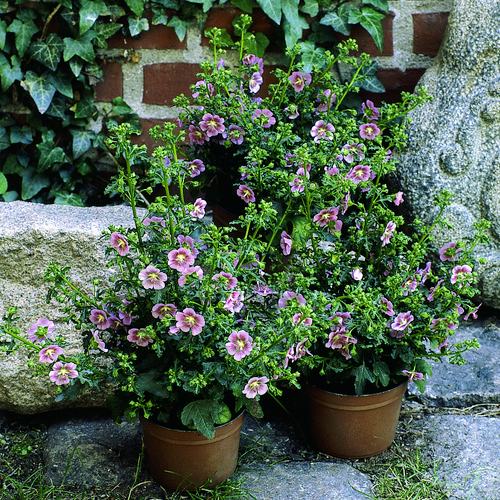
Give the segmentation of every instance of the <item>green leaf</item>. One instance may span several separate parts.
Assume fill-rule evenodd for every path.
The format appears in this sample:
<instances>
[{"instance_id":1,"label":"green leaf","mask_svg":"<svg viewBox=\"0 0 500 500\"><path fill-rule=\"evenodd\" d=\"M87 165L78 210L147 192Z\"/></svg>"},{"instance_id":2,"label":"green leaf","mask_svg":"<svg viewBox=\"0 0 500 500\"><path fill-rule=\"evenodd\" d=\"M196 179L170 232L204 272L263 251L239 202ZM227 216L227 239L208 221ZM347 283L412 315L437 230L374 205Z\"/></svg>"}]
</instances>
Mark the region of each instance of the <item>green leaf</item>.
<instances>
[{"instance_id":1,"label":"green leaf","mask_svg":"<svg viewBox=\"0 0 500 500\"><path fill-rule=\"evenodd\" d=\"M363 4L367 4L372 6L378 9L387 14L389 11L389 7L388 0L363 0Z\"/></svg>"},{"instance_id":2,"label":"green leaf","mask_svg":"<svg viewBox=\"0 0 500 500\"><path fill-rule=\"evenodd\" d=\"M94 140L96 136L95 132L90 130L80 129L73 128L69 130L73 137L73 159L77 159L85 153L88 152L92 145L92 140Z\"/></svg>"},{"instance_id":3,"label":"green leaf","mask_svg":"<svg viewBox=\"0 0 500 500\"><path fill-rule=\"evenodd\" d=\"M51 194L55 197L54 204L59 205L67 205L74 206L83 207L85 206L81 198L78 194L60 190L60 191L51 190Z\"/></svg>"},{"instance_id":4,"label":"green leaf","mask_svg":"<svg viewBox=\"0 0 500 500\"><path fill-rule=\"evenodd\" d=\"M213 438L215 433L214 420L213 416L220 415L222 404L212 400L199 400L190 403L185 406L181 414L181 420L182 424L189 428L193 426L206 437L209 439Z\"/></svg>"},{"instance_id":5,"label":"green leaf","mask_svg":"<svg viewBox=\"0 0 500 500\"><path fill-rule=\"evenodd\" d=\"M112 102L113 105L112 110L113 114L118 115L124 115L133 112L132 108L124 101L122 97L116 97Z\"/></svg>"},{"instance_id":6,"label":"green leaf","mask_svg":"<svg viewBox=\"0 0 500 500\"><path fill-rule=\"evenodd\" d=\"M56 33L51 33L47 38L47 42L41 41L35 41L30 48L30 53L32 57L53 71L56 70L61 57L61 55L64 49L64 43L60 37Z\"/></svg>"},{"instance_id":7,"label":"green leaf","mask_svg":"<svg viewBox=\"0 0 500 500\"><path fill-rule=\"evenodd\" d=\"M380 21L385 18L385 14L379 12L369 7L363 7L360 12L358 9L352 9L349 14L349 22L352 24L359 24L370 33L378 48L382 53L383 45L383 29Z\"/></svg>"},{"instance_id":8,"label":"green leaf","mask_svg":"<svg viewBox=\"0 0 500 500\"><path fill-rule=\"evenodd\" d=\"M3 199L3 201L7 202L11 202L16 201L19 197L18 193L16 191L10 190L12 191L8 191L2 195Z\"/></svg>"},{"instance_id":9,"label":"green leaf","mask_svg":"<svg viewBox=\"0 0 500 500\"><path fill-rule=\"evenodd\" d=\"M96 34L93 30L85 32L85 34L77 39L75 39L68 37L64 38L65 47L63 55L64 61L68 61L75 56L78 56L88 62L93 62L95 59L95 55L92 40L95 38Z\"/></svg>"},{"instance_id":10,"label":"green leaf","mask_svg":"<svg viewBox=\"0 0 500 500\"><path fill-rule=\"evenodd\" d=\"M4 64L0 64L0 74L2 90L5 93L15 81L21 81L24 77L21 67L19 58L15 55L11 56L12 67L7 60Z\"/></svg>"},{"instance_id":11,"label":"green leaf","mask_svg":"<svg viewBox=\"0 0 500 500\"><path fill-rule=\"evenodd\" d=\"M93 116L97 112L97 108L95 107L93 97L87 94L82 94L81 98L71 110L74 110L75 114L75 118L85 118Z\"/></svg>"},{"instance_id":12,"label":"green leaf","mask_svg":"<svg viewBox=\"0 0 500 500\"><path fill-rule=\"evenodd\" d=\"M277 24L280 24L282 15L281 6L281 0L257 0L257 2L267 16Z\"/></svg>"},{"instance_id":13,"label":"green leaf","mask_svg":"<svg viewBox=\"0 0 500 500\"><path fill-rule=\"evenodd\" d=\"M317 65L321 70L325 65L326 63L324 55L325 53L325 49L320 47L316 47L316 45L308 41L299 43L301 50L301 61L304 65L304 72L311 72L313 65Z\"/></svg>"},{"instance_id":14,"label":"green leaf","mask_svg":"<svg viewBox=\"0 0 500 500\"><path fill-rule=\"evenodd\" d=\"M329 12L320 20L320 24L332 27L335 31L344 35L349 36L351 32L351 26L349 22L349 10L339 8L337 12Z\"/></svg>"},{"instance_id":15,"label":"green leaf","mask_svg":"<svg viewBox=\"0 0 500 500\"><path fill-rule=\"evenodd\" d=\"M319 5L317 1L318 0L305 0L305 4L300 8L300 11L312 17L316 17L318 15L319 9Z\"/></svg>"},{"instance_id":16,"label":"green leaf","mask_svg":"<svg viewBox=\"0 0 500 500\"><path fill-rule=\"evenodd\" d=\"M51 83L47 72L40 76L31 71L27 71L24 82L40 113L43 115L48 108L56 91L55 86Z\"/></svg>"},{"instance_id":17,"label":"green leaf","mask_svg":"<svg viewBox=\"0 0 500 500\"><path fill-rule=\"evenodd\" d=\"M87 0L81 0L81 5L79 9L79 17L80 21L79 26L79 34L81 35L88 31L94 24L98 18L100 14L106 10L106 4L101 0L95 0L91 1Z\"/></svg>"},{"instance_id":18,"label":"green leaf","mask_svg":"<svg viewBox=\"0 0 500 500\"><path fill-rule=\"evenodd\" d=\"M5 127L0 127L0 151L7 149L10 145L10 138Z\"/></svg>"},{"instance_id":19,"label":"green leaf","mask_svg":"<svg viewBox=\"0 0 500 500\"><path fill-rule=\"evenodd\" d=\"M7 29L7 25L5 21L4 20L0 20L0 50L4 50L6 38Z\"/></svg>"},{"instance_id":20,"label":"green leaf","mask_svg":"<svg viewBox=\"0 0 500 500\"><path fill-rule=\"evenodd\" d=\"M379 380L381 384L385 387L389 384L390 380L390 370L387 364L381 361L378 361L373 363L373 372L375 376Z\"/></svg>"},{"instance_id":21,"label":"green leaf","mask_svg":"<svg viewBox=\"0 0 500 500\"><path fill-rule=\"evenodd\" d=\"M268 38L261 32L257 32L253 37L249 37L249 40L245 39L244 43L245 51L248 53L256 55L258 57L263 57L266 49L270 42Z\"/></svg>"},{"instance_id":22,"label":"green leaf","mask_svg":"<svg viewBox=\"0 0 500 500\"><path fill-rule=\"evenodd\" d=\"M148 31L149 29L149 24L147 19L143 18L133 18L129 17L128 20L129 28L131 36L135 36L139 35L142 31Z\"/></svg>"},{"instance_id":23,"label":"green leaf","mask_svg":"<svg viewBox=\"0 0 500 500\"><path fill-rule=\"evenodd\" d=\"M302 36L302 30L308 28L309 26L305 20L299 16L299 24L292 25L287 19L283 20L282 24L283 30L285 34L285 38L286 46L289 48L293 47Z\"/></svg>"},{"instance_id":24,"label":"green leaf","mask_svg":"<svg viewBox=\"0 0 500 500\"><path fill-rule=\"evenodd\" d=\"M369 368L364 365L360 365L352 370L351 374L355 376L355 390L357 395L361 395L367 382L374 382L375 378L373 374Z\"/></svg>"},{"instance_id":25,"label":"green leaf","mask_svg":"<svg viewBox=\"0 0 500 500\"><path fill-rule=\"evenodd\" d=\"M17 143L26 144L30 144L33 140L32 131L31 127L27 126L19 127L15 126L10 128L10 136L11 144Z\"/></svg>"},{"instance_id":26,"label":"green leaf","mask_svg":"<svg viewBox=\"0 0 500 500\"><path fill-rule=\"evenodd\" d=\"M63 95L71 99L73 98L73 88L70 79L64 74L60 70L56 73L49 75L49 80L55 87L58 92Z\"/></svg>"},{"instance_id":27,"label":"green leaf","mask_svg":"<svg viewBox=\"0 0 500 500\"><path fill-rule=\"evenodd\" d=\"M2 169L3 173L7 175L12 174L19 174L25 167L18 161L18 157L14 154L9 154L4 164Z\"/></svg>"},{"instance_id":28,"label":"green leaf","mask_svg":"<svg viewBox=\"0 0 500 500\"><path fill-rule=\"evenodd\" d=\"M136 16L141 16L143 12L144 8L144 0L125 0L125 2Z\"/></svg>"},{"instance_id":29,"label":"green leaf","mask_svg":"<svg viewBox=\"0 0 500 500\"><path fill-rule=\"evenodd\" d=\"M253 10L253 0L231 0L231 4L240 9L244 12L251 14Z\"/></svg>"},{"instance_id":30,"label":"green leaf","mask_svg":"<svg viewBox=\"0 0 500 500\"><path fill-rule=\"evenodd\" d=\"M415 364L415 371L422 373L426 375L432 376L433 372L432 367L426 360L422 359L418 359Z\"/></svg>"},{"instance_id":31,"label":"green leaf","mask_svg":"<svg viewBox=\"0 0 500 500\"><path fill-rule=\"evenodd\" d=\"M168 9L179 10L179 4L177 0L155 0L155 3L159 4L163 6Z\"/></svg>"},{"instance_id":32,"label":"green leaf","mask_svg":"<svg viewBox=\"0 0 500 500\"><path fill-rule=\"evenodd\" d=\"M173 16L170 20L167 25L169 27L173 27L177 36L180 41L183 41L185 37L187 29L188 24L190 24L183 20L182 20L177 16Z\"/></svg>"},{"instance_id":33,"label":"green leaf","mask_svg":"<svg viewBox=\"0 0 500 500\"><path fill-rule=\"evenodd\" d=\"M32 167L24 170L21 174L23 180L22 181L21 197L23 201L33 198L36 195L44 188L50 186L50 179L46 176L42 174L37 173L35 169Z\"/></svg>"},{"instance_id":34,"label":"green leaf","mask_svg":"<svg viewBox=\"0 0 500 500\"><path fill-rule=\"evenodd\" d=\"M281 6L282 12L286 20L289 22L293 29L296 29L300 24L299 17L299 12L298 8L299 4L299 0L281 0Z\"/></svg>"},{"instance_id":35,"label":"green leaf","mask_svg":"<svg viewBox=\"0 0 500 500\"><path fill-rule=\"evenodd\" d=\"M168 16L165 11L164 9L154 8L153 6L153 12L154 14L152 20L152 24L155 25L165 25L165 27L168 23Z\"/></svg>"},{"instance_id":36,"label":"green leaf","mask_svg":"<svg viewBox=\"0 0 500 500\"><path fill-rule=\"evenodd\" d=\"M65 160L65 155L64 150L60 147L55 147L50 143L43 142L39 144L38 143L37 147L41 153L38 165L37 171L42 172L50 168L54 164L59 163L63 163Z\"/></svg>"},{"instance_id":37,"label":"green leaf","mask_svg":"<svg viewBox=\"0 0 500 500\"><path fill-rule=\"evenodd\" d=\"M78 57L74 57L69 61L69 65L75 77L78 77L80 74L84 64L82 60Z\"/></svg>"},{"instance_id":38,"label":"green leaf","mask_svg":"<svg viewBox=\"0 0 500 500\"><path fill-rule=\"evenodd\" d=\"M7 192L8 188L8 183L7 179L4 174L0 172L0 195L2 195Z\"/></svg>"},{"instance_id":39,"label":"green leaf","mask_svg":"<svg viewBox=\"0 0 500 500\"><path fill-rule=\"evenodd\" d=\"M60 94L55 94L52 100L51 104L46 112L47 116L52 116L61 119L63 122L67 118L66 111L66 101L64 97Z\"/></svg>"},{"instance_id":40,"label":"green leaf","mask_svg":"<svg viewBox=\"0 0 500 500\"><path fill-rule=\"evenodd\" d=\"M108 46L106 40L116 33L124 25L117 23L102 23L95 26L96 37L94 41L96 45L102 48L107 48Z\"/></svg>"},{"instance_id":41,"label":"green leaf","mask_svg":"<svg viewBox=\"0 0 500 500\"><path fill-rule=\"evenodd\" d=\"M7 29L7 32L15 33L16 46L19 56L23 57L30 46L31 42L32 36L39 31L39 29L32 20L28 21L24 23L17 19L15 19L9 26Z\"/></svg>"}]
</instances>

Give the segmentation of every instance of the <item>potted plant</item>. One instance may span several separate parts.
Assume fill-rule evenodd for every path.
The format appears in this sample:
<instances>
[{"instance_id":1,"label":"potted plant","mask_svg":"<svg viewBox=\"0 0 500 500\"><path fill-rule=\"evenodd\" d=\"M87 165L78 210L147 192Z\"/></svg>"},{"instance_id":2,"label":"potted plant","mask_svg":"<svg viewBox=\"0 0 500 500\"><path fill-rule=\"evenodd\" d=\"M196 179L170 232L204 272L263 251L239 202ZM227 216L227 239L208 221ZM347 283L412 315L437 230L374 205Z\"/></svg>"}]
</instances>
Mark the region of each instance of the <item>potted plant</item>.
<instances>
[{"instance_id":1,"label":"potted plant","mask_svg":"<svg viewBox=\"0 0 500 500\"><path fill-rule=\"evenodd\" d=\"M119 192L132 208L133 228L111 226L104 236L109 242L106 265L113 270L112 277L104 284L94 282L91 294L75 288L68 270L53 263L46 272L46 281L50 283L49 298L63 305L67 319L82 331L83 349L73 354L66 350L66 343L51 320L41 317L25 335L14 326L15 311L10 310L1 334L36 353L36 372L46 374L60 389L59 400L76 398L84 388L99 390L110 387L113 391L108 401L115 420L141 418L152 475L160 483L172 489L193 489L203 485L214 486L234 473L244 408L258 415L260 397L268 392L275 396L281 392L276 385L281 379L293 384L298 375L282 369L287 349L282 341L292 333L285 325L275 328L261 303L267 294L263 266L257 258L264 245L256 237L237 242L227 236L231 229L216 227L204 219L205 200L197 199L191 203L184 200L185 186L193 174L193 164L178 157L178 145L184 141L183 132L175 132L175 125L169 123L152 131L152 135L164 144L156 149L151 160L145 159L145 148L130 143L131 126L124 123L113 130L109 144L125 162L110 188ZM275 221L277 213L264 203L256 210L249 209L245 221L248 234L258 233L259 228ZM166 192L141 212L137 206L142 194L160 183ZM143 187L131 168L138 160L149 161L148 184ZM180 195L172 195L170 179L176 179ZM187 442L183 463L180 442Z\"/></svg>"}]
</instances>

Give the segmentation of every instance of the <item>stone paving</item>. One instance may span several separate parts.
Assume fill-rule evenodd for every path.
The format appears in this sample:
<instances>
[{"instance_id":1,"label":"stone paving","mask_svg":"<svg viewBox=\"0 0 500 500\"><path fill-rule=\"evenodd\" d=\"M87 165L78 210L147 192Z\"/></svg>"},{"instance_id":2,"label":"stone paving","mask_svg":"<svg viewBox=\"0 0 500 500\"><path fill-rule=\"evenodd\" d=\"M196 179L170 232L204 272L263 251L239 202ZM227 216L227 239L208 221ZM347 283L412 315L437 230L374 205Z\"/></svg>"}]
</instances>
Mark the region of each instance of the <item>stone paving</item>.
<instances>
[{"instance_id":1,"label":"stone paving","mask_svg":"<svg viewBox=\"0 0 500 500\"><path fill-rule=\"evenodd\" d=\"M446 483L450 500L500 500L500 417L500 386L497 364L500 359L500 320L493 316L460 327L459 336L474 334L482 346L481 350L465 354L469 363L460 367L442 363L436 365L425 395L412 391L405 397L395 443L390 449L376 459L354 460L336 459L317 452L308 445L307 438L303 433L301 393L290 393L282 400L291 413L287 414L276 405L265 408L265 418L258 420L247 415L242 431L240 464L236 477L245 481L244 485L257 500L358 500L376 497L373 492L373 479L366 470L371 461L390 459L393 447L403 446L410 450L416 449L426 461L436 464L437 476ZM66 485L76 484L87 488L106 485L132 486L141 449L141 428L139 423L115 425L100 411L67 410L56 414L57 418L49 427L45 453L46 479L58 485L64 477ZM140 493L142 499L159 499L170 498L148 477L146 457L137 482L144 482Z\"/></svg>"}]
</instances>

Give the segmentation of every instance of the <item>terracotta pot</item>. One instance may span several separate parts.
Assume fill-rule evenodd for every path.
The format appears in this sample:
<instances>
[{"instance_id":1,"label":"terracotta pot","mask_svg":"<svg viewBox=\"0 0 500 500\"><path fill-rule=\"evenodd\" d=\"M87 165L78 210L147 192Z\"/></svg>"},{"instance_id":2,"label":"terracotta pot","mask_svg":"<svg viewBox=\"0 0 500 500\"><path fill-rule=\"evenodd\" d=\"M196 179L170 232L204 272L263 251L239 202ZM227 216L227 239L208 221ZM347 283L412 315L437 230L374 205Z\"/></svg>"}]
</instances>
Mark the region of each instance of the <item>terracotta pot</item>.
<instances>
[{"instance_id":1,"label":"terracotta pot","mask_svg":"<svg viewBox=\"0 0 500 500\"><path fill-rule=\"evenodd\" d=\"M407 381L390 390L374 394L357 396L332 393L309 385L306 390L308 401L308 415L311 437L314 443L320 451L332 456L344 458L364 458L376 455L387 449L393 443L403 396L407 387Z\"/></svg>"},{"instance_id":2,"label":"terracotta pot","mask_svg":"<svg viewBox=\"0 0 500 500\"><path fill-rule=\"evenodd\" d=\"M237 464L240 434L241 427L244 419L244 412L231 421L216 428L214 439L208 439L197 431L179 430L166 428L141 417L140 419L144 432L144 441L151 474L154 480L167 488L180 491L193 491L202 486L212 488L229 478L234 472Z\"/></svg>"}]
</instances>

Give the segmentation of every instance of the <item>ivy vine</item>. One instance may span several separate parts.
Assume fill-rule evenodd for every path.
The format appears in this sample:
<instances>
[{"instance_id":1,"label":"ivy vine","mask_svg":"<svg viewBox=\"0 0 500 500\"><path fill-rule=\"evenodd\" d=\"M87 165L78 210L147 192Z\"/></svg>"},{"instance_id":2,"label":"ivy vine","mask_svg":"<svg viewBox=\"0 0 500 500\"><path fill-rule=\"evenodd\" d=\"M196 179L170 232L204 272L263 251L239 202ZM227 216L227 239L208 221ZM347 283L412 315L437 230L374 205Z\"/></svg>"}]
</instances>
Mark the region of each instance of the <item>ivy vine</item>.
<instances>
[{"instance_id":1,"label":"ivy vine","mask_svg":"<svg viewBox=\"0 0 500 500\"><path fill-rule=\"evenodd\" d=\"M152 23L172 27L180 40L185 39L187 27L202 12L207 12L215 5L223 4L227 0L158 0L147 3L143 0L42 0L36 2L0 0L0 201L29 200L37 202L78 205L107 203L102 194L96 161L104 155L109 155L105 142L107 126L125 120L140 130L139 118L121 98L115 99L110 107L98 108L94 101L94 83L103 76L98 50L107 48L107 40L119 31L128 36L137 37L149 28L149 22L144 13L149 9L153 14ZM257 0L258 7L281 28L283 45L290 46L302 39L303 30L311 29L307 46L311 65L321 43L335 40L335 32L348 36L353 25L359 24L371 34L378 47L382 48L382 20L388 12L388 0L339 0ZM251 14L255 3L251 0L230 0L232 4ZM264 35L256 33L255 37L256 51L262 53L269 42ZM374 90L381 91L371 67ZM317 19L310 27L306 15ZM102 121L103 126L91 126Z\"/></svg>"}]
</instances>

